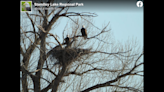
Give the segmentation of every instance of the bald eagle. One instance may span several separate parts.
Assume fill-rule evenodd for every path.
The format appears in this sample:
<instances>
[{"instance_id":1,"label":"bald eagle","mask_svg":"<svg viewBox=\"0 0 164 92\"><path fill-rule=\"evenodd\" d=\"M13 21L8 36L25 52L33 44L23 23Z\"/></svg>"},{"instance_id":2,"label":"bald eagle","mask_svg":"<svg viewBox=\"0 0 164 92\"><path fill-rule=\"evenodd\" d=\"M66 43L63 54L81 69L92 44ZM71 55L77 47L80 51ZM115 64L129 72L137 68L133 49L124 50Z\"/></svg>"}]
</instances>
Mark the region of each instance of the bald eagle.
<instances>
[{"instance_id":1,"label":"bald eagle","mask_svg":"<svg viewBox=\"0 0 164 92\"><path fill-rule=\"evenodd\" d=\"M81 31L82 35L84 38L85 40L87 37L87 31L84 26L83 24Z\"/></svg>"},{"instance_id":2,"label":"bald eagle","mask_svg":"<svg viewBox=\"0 0 164 92\"><path fill-rule=\"evenodd\" d=\"M70 48L71 46L71 38L70 40L69 35L67 35L67 37L65 39L65 44L67 45L66 48Z\"/></svg>"},{"instance_id":3,"label":"bald eagle","mask_svg":"<svg viewBox=\"0 0 164 92\"><path fill-rule=\"evenodd\" d=\"M25 2L24 4L26 8L24 9L27 11L31 11L31 8L28 2Z\"/></svg>"}]
</instances>

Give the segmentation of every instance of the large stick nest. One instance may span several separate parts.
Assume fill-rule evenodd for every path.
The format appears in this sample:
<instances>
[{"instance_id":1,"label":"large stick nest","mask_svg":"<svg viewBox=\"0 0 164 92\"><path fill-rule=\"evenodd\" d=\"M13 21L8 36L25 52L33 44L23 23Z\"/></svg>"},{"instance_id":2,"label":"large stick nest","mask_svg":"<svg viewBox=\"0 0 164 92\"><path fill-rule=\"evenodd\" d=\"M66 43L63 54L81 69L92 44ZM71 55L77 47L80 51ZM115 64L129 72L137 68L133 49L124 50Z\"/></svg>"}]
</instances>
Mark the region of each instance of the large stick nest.
<instances>
[{"instance_id":1,"label":"large stick nest","mask_svg":"<svg viewBox=\"0 0 164 92\"><path fill-rule=\"evenodd\" d=\"M86 49L74 48L68 48L66 49L59 49L53 50L53 51L50 56L50 60L53 61L55 58L57 60L56 64L64 65L68 65L77 60L81 60L82 57L80 57L86 55L90 53L90 49Z\"/></svg>"}]
</instances>

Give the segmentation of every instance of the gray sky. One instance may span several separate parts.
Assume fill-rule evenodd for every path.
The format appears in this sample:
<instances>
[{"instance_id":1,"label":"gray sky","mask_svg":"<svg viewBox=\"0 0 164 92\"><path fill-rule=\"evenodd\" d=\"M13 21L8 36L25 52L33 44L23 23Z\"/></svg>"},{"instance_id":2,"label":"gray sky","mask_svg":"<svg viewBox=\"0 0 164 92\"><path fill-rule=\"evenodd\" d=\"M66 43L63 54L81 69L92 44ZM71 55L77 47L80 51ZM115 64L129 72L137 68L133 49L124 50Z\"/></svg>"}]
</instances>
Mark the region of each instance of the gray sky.
<instances>
[{"instance_id":1,"label":"gray sky","mask_svg":"<svg viewBox=\"0 0 164 92\"><path fill-rule=\"evenodd\" d=\"M142 48L143 46L143 7L140 8L136 6L136 2L138 1L133 0L133 2L127 2L129 1L121 2L104 2L100 3L98 2L94 3L90 2L83 2L84 4L84 6L74 7L76 8L70 8L70 10L68 11L75 12L86 12L95 13L99 16L93 18L95 24L98 28L102 28L102 24L110 22L110 24L109 25L112 30L114 36L116 40L123 41L129 40L127 39L130 38L137 38L135 39L139 40L139 44ZM63 30L66 24L69 19L67 18L62 18L59 25L55 30L59 30L61 31L57 31L59 35L63 32L60 32Z\"/></svg>"}]
</instances>

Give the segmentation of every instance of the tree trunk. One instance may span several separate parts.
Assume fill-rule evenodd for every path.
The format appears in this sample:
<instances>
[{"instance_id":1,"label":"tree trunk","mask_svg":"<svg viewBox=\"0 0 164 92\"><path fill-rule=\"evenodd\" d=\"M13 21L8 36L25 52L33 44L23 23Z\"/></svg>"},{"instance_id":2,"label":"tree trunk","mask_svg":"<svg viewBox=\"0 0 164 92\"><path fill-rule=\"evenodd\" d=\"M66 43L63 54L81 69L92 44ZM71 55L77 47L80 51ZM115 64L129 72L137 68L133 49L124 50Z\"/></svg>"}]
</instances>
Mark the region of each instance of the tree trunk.
<instances>
[{"instance_id":1,"label":"tree trunk","mask_svg":"<svg viewBox=\"0 0 164 92\"><path fill-rule=\"evenodd\" d=\"M40 30L41 31L40 40L41 38L40 49L41 49L40 52L40 58L38 64L37 69L40 69L37 73L36 71L36 77L37 77L35 81L37 83L34 83L34 92L40 92L41 88L40 87L40 78L42 75L42 69L41 69L43 66L44 62L46 58L46 51L45 53L46 49L45 45L46 47L45 42L47 33L44 33L44 32ZM45 29L47 26L47 20L48 19L44 18L43 27L45 30L46 32L46 29Z\"/></svg>"}]
</instances>

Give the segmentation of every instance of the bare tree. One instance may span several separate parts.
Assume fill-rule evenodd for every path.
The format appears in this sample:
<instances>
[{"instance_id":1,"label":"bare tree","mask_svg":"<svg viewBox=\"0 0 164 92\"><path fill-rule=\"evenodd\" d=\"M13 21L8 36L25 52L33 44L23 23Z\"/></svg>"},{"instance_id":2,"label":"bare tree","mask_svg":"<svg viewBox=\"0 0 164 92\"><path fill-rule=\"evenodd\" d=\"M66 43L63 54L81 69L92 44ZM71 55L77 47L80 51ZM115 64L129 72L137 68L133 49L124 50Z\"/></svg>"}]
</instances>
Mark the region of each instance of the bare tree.
<instances>
[{"instance_id":1,"label":"bare tree","mask_svg":"<svg viewBox=\"0 0 164 92\"><path fill-rule=\"evenodd\" d=\"M98 16L94 13L86 12L81 13L73 12L68 12L70 6L65 7L55 7L58 9L50 10L41 10L33 11L33 13L26 13L21 15L20 38L21 38L20 45L20 53L21 57L20 64L20 70L21 74L20 77L21 91L24 92L34 91L35 92L45 92L49 91L54 92L78 92L76 91L84 92L88 92L93 90L98 91L115 91L113 92L124 91L141 92L143 89L143 69L142 67L144 63L140 60L144 53L137 46L136 40L127 41L125 45L118 43L112 38L112 34L110 28L108 27L109 23L108 23L101 28L96 27L93 22L92 17ZM58 35L54 32L50 32L57 26L59 22L61 17L65 17L71 20L65 26L64 30L57 30L62 32L62 41L60 41ZM86 40L81 36L80 30L84 22L88 31L88 36ZM67 45L64 39L65 39L66 33L70 35L71 42L69 48L67 48ZM52 3L58 1L51 0L47 0L47 3ZM42 0L36 0L36 2L42 2ZM53 42L49 39L54 39L55 42ZM70 0L66 2L68 3L72 2ZM138 79L138 81L135 80Z\"/></svg>"}]
</instances>

